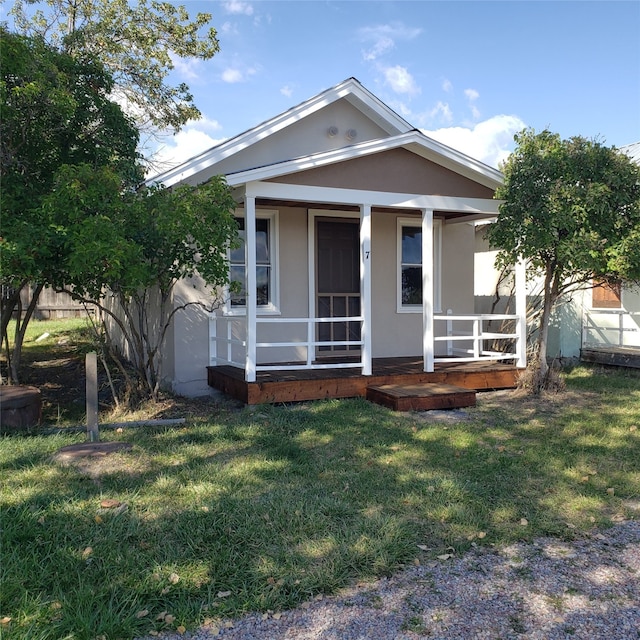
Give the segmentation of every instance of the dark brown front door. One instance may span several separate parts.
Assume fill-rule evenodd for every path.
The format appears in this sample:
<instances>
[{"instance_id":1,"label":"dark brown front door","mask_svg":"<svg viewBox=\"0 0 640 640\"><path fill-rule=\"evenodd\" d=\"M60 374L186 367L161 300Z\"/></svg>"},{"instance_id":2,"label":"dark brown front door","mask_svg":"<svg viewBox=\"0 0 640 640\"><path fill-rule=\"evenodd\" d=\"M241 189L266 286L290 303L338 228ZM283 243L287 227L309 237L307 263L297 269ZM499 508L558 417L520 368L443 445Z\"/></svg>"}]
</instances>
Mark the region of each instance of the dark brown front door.
<instances>
[{"instance_id":1,"label":"dark brown front door","mask_svg":"<svg viewBox=\"0 0 640 640\"><path fill-rule=\"evenodd\" d=\"M316 218L316 312L318 317L351 317L360 315L359 231L359 220L336 218ZM318 340L325 342L336 342L350 340L360 340L360 322L346 322L318 323ZM357 355L360 346L332 345L318 348L318 355Z\"/></svg>"}]
</instances>

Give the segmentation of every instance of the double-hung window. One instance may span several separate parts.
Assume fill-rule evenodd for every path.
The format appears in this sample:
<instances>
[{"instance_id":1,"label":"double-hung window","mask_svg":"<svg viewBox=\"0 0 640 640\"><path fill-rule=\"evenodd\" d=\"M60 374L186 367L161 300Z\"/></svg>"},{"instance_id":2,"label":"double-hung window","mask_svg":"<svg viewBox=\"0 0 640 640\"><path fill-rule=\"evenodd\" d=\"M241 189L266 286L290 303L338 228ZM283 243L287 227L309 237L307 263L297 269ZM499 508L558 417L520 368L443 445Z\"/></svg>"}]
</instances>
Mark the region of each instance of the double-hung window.
<instances>
[{"instance_id":1,"label":"double-hung window","mask_svg":"<svg viewBox=\"0 0 640 640\"><path fill-rule=\"evenodd\" d=\"M277 243L277 214L273 211L256 211L256 301L258 309L263 312L276 312L278 305L276 267ZM240 243L238 247L229 252L230 280L234 285L231 290L226 307L227 313L242 313L246 312L247 297L246 230L244 212L237 212L236 221L238 228Z\"/></svg>"},{"instance_id":2,"label":"double-hung window","mask_svg":"<svg viewBox=\"0 0 640 640\"><path fill-rule=\"evenodd\" d=\"M397 253L398 257L397 286L397 311L403 313L422 313L422 270L423 266L422 253L422 227L420 219L398 218L397 227ZM434 311L439 313L441 302L440 286L441 278L441 220L434 219L433 230L434 262L432 266L432 275L434 290Z\"/></svg>"}]
</instances>

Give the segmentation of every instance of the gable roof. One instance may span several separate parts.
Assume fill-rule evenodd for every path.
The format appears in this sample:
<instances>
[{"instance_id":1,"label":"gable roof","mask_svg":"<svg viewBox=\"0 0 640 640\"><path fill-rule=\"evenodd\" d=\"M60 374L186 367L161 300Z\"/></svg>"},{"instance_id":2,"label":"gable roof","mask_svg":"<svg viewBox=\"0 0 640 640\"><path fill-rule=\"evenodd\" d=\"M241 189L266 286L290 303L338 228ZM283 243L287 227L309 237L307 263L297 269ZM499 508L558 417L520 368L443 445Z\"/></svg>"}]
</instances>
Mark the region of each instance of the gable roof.
<instances>
[{"instance_id":1,"label":"gable roof","mask_svg":"<svg viewBox=\"0 0 640 640\"><path fill-rule=\"evenodd\" d=\"M335 86L264 122L150 179L147 183L161 183L167 186L174 186L183 182L196 183L205 181L214 173L211 169L221 162L237 154L341 100L345 100L384 132L386 136L326 151L321 151L264 165L248 167L227 174L227 181L233 186L252 180L261 180L396 148L402 147L432 161L491 188L495 188L502 183L502 174L491 167L428 137L416 129L364 87L358 80L352 77Z\"/></svg>"},{"instance_id":2,"label":"gable roof","mask_svg":"<svg viewBox=\"0 0 640 640\"><path fill-rule=\"evenodd\" d=\"M398 148L404 148L420 156L494 189L502 183L502 173L478 161L432 139L415 129L393 137L367 141L342 148L318 153L303 157L228 174L227 181L232 187L254 180L262 180L319 167Z\"/></svg>"},{"instance_id":3,"label":"gable roof","mask_svg":"<svg viewBox=\"0 0 640 640\"><path fill-rule=\"evenodd\" d=\"M619 150L629 156L633 162L640 165L640 141L631 144L620 147Z\"/></svg>"}]
</instances>

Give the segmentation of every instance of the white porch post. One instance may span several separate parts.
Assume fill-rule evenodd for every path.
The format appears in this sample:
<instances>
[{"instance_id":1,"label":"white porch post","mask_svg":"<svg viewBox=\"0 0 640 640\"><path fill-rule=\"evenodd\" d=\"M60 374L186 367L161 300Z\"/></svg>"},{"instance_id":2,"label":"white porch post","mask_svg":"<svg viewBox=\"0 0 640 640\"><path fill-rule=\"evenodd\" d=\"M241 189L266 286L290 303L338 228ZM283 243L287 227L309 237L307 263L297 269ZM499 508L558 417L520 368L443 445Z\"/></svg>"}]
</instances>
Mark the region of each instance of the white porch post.
<instances>
[{"instance_id":1,"label":"white porch post","mask_svg":"<svg viewBox=\"0 0 640 640\"><path fill-rule=\"evenodd\" d=\"M526 279L526 261L522 259L515 264L515 299L516 313L518 317L517 324L518 341L517 346L517 359L516 366L519 368L526 368L527 332L527 302Z\"/></svg>"},{"instance_id":2,"label":"white porch post","mask_svg":"<svg viewBox=\"0 0 640 640\"><path fill-rule=\"evenodd\" d=\"M255 382L256 378L257 343L257 302L256 298L257 286L256 263L256 222L255 197L246 196L245 201L245 240L246 262L246 351L245 378L247 382Z\"/></svg>"},{"instance_id":3,"label":"white porch post","mask_svg":"<svg viewBox=\"0 0 640 640\"><path fill-rule=\"evenodd\" d=\"M363 204L360 208L360 270L361 292L361 314L363 318L362 325L362 375L372 375L372 360L371 315L372 311L371 280L371 205Z\"/></svg>"},{"instance_id":4,"label":"white porch post","mask_svg":"<svg viewBox=\"0 0 640 640\"><path fill-rule=\"evenodd\" d=\"M434 372L434 322L433 317L434 303L433 270L434 251L433 242L433 209L422 209L422 287L423 293L422 297L423 313L423 348L424 372Z\"/></svg>"}]
</instances>

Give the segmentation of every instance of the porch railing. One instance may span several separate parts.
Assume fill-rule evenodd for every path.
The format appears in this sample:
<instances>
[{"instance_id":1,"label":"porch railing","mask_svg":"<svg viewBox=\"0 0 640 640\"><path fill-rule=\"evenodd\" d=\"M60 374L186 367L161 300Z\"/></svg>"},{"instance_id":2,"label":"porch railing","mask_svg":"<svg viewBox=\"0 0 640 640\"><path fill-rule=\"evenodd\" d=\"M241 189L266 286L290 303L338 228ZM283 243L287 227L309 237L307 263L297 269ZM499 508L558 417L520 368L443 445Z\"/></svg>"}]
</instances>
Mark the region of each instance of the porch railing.
<instances>
[{"instance_id":1,"label":"porch railing","mask_svg":"<svg viewBox=\"0 0 640 640\"><path fill-rule=\"evenodd\" d=\"M444 342L446 355L436 355L433 362L464 362L498 360L518 360L522 357L524 337L518 331L519 316L510 314L474 314L456 315L449 313L434 316L435 329L434 345L436 353L443 352L437 346ZM256 364L256 371L271 371L287 369L318 369L363 368L362 350L355 352L349 348L362 347L364 341L351 339L326 341L317 339L319 325L327 323L362 323L363 316L307 318L287 318L266 316L257 318L258 327L271 324L291 326L288 336L295 335L295 325L303 329L299 339L259 341L255 344L257 349L291 349L304 352L304 356L282 362L280 357L272 359L273 364ZM245 369L246 363L246 316L218 316L212 315L210 319L211 365L229 365ZM323 347L332 347L331 362L319 360L317 350ZM336 347L343 347L344 351L336 353ZM487 326L495 322L499 323L497 327Z\"/></svg>"},{"instance_id":2,"label":"porch railing","mask_svg":"<svg viewBox=\"0 0 640 640\"><path fill-rule=\"evenodd\" d=\"M434 343L446 342L446 356L435 356L434 362L463 362L512 359L518 360L520 356L520 340L524 340L517 331L519 316L510 314L487 314L455 315L451 313L433 316L436 324L436 334L445 333L434 337ZM485 327L485 324L499 320L500 324L497 329ZM440 323L446 323L446 328L443 333L437 330Z\"/></svg>"},{"instance_id":3,"label":"porch railing","mask_svg":"<svg viewBox=\"0 0 640 640\"><path fill-rule=\"evenodd\" d=\"M640 347L640 335L635 340L627 339L631 333L638 333L640 324L640 312L630 312L623 309L600 309L598 310L585 310L583 322L582 346L615 346L620 347L629 346ZM606 323L603 317L617 316L612 323ZM607 339L607 334L613 334L611 340Z\"/></svg>"},{"instance_id":4,"label":"porch railing","mask_svg":"<svg viewBox=\"0 0 640 640\"><path fill-rule=\"evenodd\" d=\"M255 344L257 349L284 349L289 348L305 351L305 359L273 364L256 364L256 371L310 369L363 368L362 351L356 355L350 348L362 346L363 340L316 340L317 326L321 324L342 323L350 327L354 323L362 324L363 316L307 318L267 317L257 317L257 326L270 324L287 325L302 325L305 330L305 339L297 340L259 341ZM223 364L243 368L245 367L246 331L246 318L242 316L211 316L210 321L211 355L211 365ZM336 348L343 347L345 356L349 361L342 361L332 356L331 362L318 361L316 350L323 347L332 348L331 355L336 356ZM223 328L221 332L217 323Z\"/></svg>"}]
</instances>

